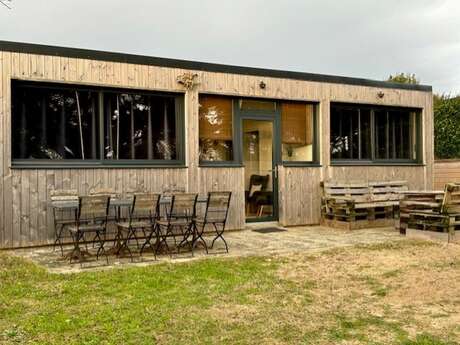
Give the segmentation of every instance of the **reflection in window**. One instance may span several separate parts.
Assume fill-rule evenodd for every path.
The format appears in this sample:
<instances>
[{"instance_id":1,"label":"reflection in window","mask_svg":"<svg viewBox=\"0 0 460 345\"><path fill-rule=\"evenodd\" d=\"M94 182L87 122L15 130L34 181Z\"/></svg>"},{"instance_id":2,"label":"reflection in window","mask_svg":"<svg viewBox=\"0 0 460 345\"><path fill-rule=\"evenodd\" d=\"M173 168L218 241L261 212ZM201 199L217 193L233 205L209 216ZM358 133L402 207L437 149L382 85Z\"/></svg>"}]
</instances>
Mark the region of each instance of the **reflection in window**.
<instances>
[{"instance_id":1,"label":"reflection in window","mask_svg":"<svg viewBox=\"0 0 460 345\"><path fill-rule=\"evenodd\" d=\"M200 95L199 100L199 137L200 161L229 161L233 160L233 133L232 124L233 110L231 98L215 96Z\"/></svg>"},{"instance_id":2,"label":"reflection in window","mask_svg":"<svg viewBox=\"0 0 460 345\"><path fill-rule=\"evenodd\" d=\"M83 87L12 81L12 158L19 160L30 159L53 160L153 160L175 161L179 160L177 149L178 134L176 130L177 122L180 115L182 97L168 94L119 92L108 89L89 90Z\"/></svg>"},{"instance_id":3,"label":"reflection in window","mask_svg":"<svg viewBox=\"0 0 460 345\"><path fill-rule=\"evenodd\" d=\"M106 93L104 99L104 106L105 110L104 119L105 128L104 149L105 159L147 159L172 160L176 159L175 103L173 97L160 97L136 94L120 93Z\"/></svg>"},{"instance_id":4,"label":"reflection in window","mask_svg":"<svg viewBox=\"0 0 460 345\"><path fill-rule=\"evenodd\" d=\"M282 102L281 107L282 146L282 157L283 161L298 161L309 162L313 161L314 129L314 105L297 102Z\"/></svg>"},{"instance_id":5,"label":"reflection in window","mask_svg":"<svg viewBox=\"0 0 460 345\"><path fill-rule=\"evenodd\" d=\"M401 111L390 111L375 111L376 143L376 158L381 159L415 159L416 152L411 143L414 143L415 135L414 129L416 128L415 121L416 117L415 112Z\"/></svg>"},{"instance_id":6,"label":"reflection in window","mask_svg":"<svg viewBox=\"0 0 460 345\"><path fill-rule=\"evenodd\" d=\"M386 107L331 104L330 137L331 158L337 160L409 160L414 161L418 158L416 149L417 135L419 128L417 121L420 112L406 109Z\"/></svg>"},{"instance_id":7,"label":"reflection in window","mask_svg":"<svg viewBox=\"0 0 460 345\"><path fill-rule=\"evenodd\" d=\"M370 113L370 109L348 108L331 108L331 148L332 158L343 159L371 159L371 136Z\"/></svg>"},{"instance_id":8,"label":"reflection in window","mask_svg":"<svg viewBox=\"0 0 460 345\"><path fill-rule=\"evenodd\" d=\"M97 93L93 92L74 89L39 88L31 87L21 87L13 89L12 101L13 105L12 113L13 143L12 154L14 159L49 159L53 160L72 159L98 159L98 123L96 109L98 108Z\"/></svg>"}]
</instances>

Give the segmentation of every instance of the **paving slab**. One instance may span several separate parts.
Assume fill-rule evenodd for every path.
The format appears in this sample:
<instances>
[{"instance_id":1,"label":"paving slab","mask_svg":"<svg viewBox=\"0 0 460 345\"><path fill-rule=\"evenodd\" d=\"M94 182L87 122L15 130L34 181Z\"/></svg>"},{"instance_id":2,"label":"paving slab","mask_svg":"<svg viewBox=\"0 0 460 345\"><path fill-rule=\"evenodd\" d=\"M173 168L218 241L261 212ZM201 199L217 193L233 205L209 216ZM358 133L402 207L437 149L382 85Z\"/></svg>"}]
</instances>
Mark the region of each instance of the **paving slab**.
<instances>
[{"instance_id":1,"label":"paving slab","mask_svg":"<svg viewBox=\"0 0 460 345\"><path fill-rule=\"evenodd\" d=\"M97 261L93 258L81 265L77 263L70 264L68 260L62 258L59 250L54 251L52 247L27 248L8 251L14 255L20 256L32 261L54 273L71 273L92 270L111 269L119 267L142 266L163 263L176 263L206 259L232 257L285 255L298 252L310 253L360 244L372 244L405 239L393 228L384 228L364 229L348 231L335 229L319 226L285 227L287 231L267 233L259 233L249 229L226 232L225 237L229 246L229 253L226 253L222 242L216 242L215 248L210 249L208 256L203 249L199 248L192 257L190 252L175 254L171 258L167 255L160 255L156 261L151 253L141 257L134 252L134 262L129 258L118 258L113 256L109 256L109 264L107 265L105 258L101 258ZM212 238L207 236L207 241L211 242ZM68 246L67 251L72 249Z\"/></svg>"}]
</instances>

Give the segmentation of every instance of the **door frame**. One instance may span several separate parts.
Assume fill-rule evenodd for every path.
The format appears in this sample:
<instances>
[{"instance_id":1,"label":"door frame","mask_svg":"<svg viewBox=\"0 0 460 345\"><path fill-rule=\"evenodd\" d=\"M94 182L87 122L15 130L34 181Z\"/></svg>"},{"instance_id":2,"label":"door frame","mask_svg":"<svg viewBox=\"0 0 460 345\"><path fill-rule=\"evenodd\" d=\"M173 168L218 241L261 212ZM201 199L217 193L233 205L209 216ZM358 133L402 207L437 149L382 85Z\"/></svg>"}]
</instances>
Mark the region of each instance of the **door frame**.
<instances>
[{"instance_id":1,"label":"door frame","mask_svg":"<svg viewBox=\"0 0 460 345\"><path fill-rule=\"evenodd\" d=\"M262 110L242 110L240 106L240 99L233 100L234 120L233 128L236 135L236 145L234 152L237 163L238 161L244 168L243 153L243 135L242 131L243 127L243 120L250 120L271 121L273 125L272 169L273 207L272 215L258 218L244 218L247 223L252 222L279 221L279 191L278 170L278 166L281 165L281 114L279 102L267 100L269 102L274 102L276 108L272 111Z\"/></svg>"}]
</instances>

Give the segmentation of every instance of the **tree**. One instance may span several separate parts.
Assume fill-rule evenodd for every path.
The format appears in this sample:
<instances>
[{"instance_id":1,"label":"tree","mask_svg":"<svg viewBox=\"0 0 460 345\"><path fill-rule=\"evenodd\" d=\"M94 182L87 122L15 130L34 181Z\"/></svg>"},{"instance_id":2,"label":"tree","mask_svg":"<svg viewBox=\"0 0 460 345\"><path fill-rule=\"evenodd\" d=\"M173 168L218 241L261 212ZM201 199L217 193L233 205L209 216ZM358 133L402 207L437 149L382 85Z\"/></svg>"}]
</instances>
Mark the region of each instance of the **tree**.
<instances>
[{"instance_id":1,"label":"tree","mask_svg":"<svg viewBox=\"0 0 460 345\"><path fill-rule=\"evenodd\" d=\"M390 75L390 76L388 79L388 81L392 82L408 84L420 84L420 81L417 79L415 74L405 73L402 72L394 75Z\"/></svg>"}]
</instances>

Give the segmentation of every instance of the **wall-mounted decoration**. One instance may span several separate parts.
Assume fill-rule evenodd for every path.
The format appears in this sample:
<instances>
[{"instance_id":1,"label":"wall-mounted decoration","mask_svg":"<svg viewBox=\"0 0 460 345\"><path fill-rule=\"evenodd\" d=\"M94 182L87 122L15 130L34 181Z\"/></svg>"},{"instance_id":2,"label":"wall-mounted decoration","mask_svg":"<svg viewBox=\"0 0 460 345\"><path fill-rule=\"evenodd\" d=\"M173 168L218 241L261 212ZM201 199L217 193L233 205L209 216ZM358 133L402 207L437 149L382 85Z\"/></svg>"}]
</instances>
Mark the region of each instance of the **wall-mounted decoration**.
<instances>
[{"instance_id":1,"label":"wall-mounted decoration","mask_svg":"<svg viewBox=\"0 0 460 345\"><path fill-rule=\"evenodd\" d=\"M183 85L186 90L192 90L195 86L199 85L199 83L197 79L198 78L198 74L193 73L189 72L187 72L178 76L176 79L179 84Z\"/></svg>"}]
</instances>

